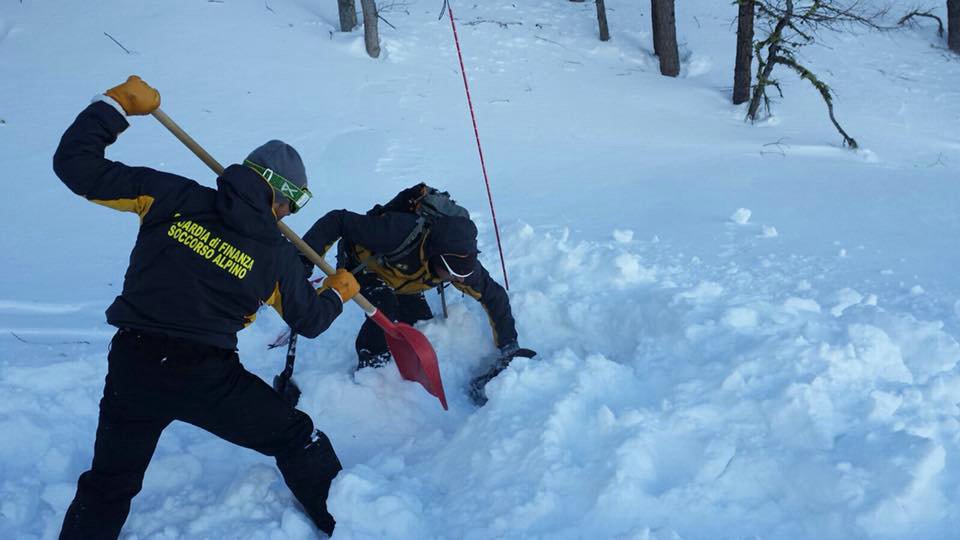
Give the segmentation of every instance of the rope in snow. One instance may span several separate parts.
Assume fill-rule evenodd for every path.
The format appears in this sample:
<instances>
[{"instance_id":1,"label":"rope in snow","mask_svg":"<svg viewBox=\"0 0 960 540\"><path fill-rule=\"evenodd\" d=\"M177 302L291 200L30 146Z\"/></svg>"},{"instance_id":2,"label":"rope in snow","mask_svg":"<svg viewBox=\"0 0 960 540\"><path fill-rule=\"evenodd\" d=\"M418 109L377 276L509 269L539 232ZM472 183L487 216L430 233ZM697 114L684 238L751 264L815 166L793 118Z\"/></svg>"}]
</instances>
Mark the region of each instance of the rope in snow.
<instances>
[{"instance_id":1,"label":"rope in snow","mask_svg":"<svg viewBox=\"0 0 960 540\"><path fill-rule=\"evenodd\" d=\"M482 170L485 182L501 263L504 279L504 286L509 291L509 284L506 270L499 229L497 222L492 196L478 129L467 77L465 69L452 9L448 0L444 0L444 5L448 13L452 28L462 75L468 104L473 125Z\"/></svg>"}]
</instances>

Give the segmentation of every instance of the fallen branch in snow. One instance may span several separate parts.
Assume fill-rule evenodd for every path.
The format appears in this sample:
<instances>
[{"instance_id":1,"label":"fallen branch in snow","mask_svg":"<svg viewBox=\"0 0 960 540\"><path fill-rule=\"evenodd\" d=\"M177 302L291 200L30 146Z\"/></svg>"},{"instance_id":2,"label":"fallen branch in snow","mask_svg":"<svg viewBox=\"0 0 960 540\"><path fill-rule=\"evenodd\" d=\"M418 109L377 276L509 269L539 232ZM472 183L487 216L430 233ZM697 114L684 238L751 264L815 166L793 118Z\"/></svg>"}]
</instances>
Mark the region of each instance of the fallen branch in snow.
<instances>
[{"instance_id":1,"label":"fallen branch in snow","mask_svg":"<svg viewBox=\"0 0 960 540\"><path fill-rule=\"evenodd\" d=\"M58 345L77 344L81 344L90 345L89 341L82 340L74 341L67 341L51 343L44 343L28 341L15 333L11 331L10 334L19 341L26 344L35 345Z\"/></svg>"},{"instance_id":2,"label":"fallen branch in snow","mask_svg":"<svg viewBox=\"0 0 960 540\"><path fill-rule=\"evenodd\" d=\"M890 78L894 78L910 82L914 82L916 80L897 73L892 74L882 69L877 68L878 72L886 77Z\"/></svg>"},{"instance_id":3,"label":"fallen branch in snow","mask_svg":"<svg viewBox=\"0 0 960 540\"><path fill-rule=\"evenodd\" d=\"M947 167L947 161L944 157L943 152L939 153L936 161L926 166L930 168L938 166Z\"/></svg>"},{"instance_id":4,"label":"fallen branch in snow","mask_svg":"<svg viewBox=\"0 0 960 540\"><path fill-rule=\"evenodd\" d=\"M133 53L129 50L125 47L111 35L109 33L105 32L104 33L104 34L121 48L128 54L128 55Z\"/></svg>"},{"instance_id":5,"label":"fallen branch in snow","mask_svg":"<svg viewBox=\"0 0 960 540\"><path fill-rule=\"evenodd\" d=\"M517 22L511 21L507 22L494 20L484 19L476 19L462 24L466 26L474 26L485 23L498 24L501 28L508 29L510 25L523 25L523 22Z\"/></svg>"},{"instance_id":6,"label":"fallen branch in snow","mask_svg":"<svg viewBox=\"0 0 960 540\"><path fill-rule=\"evenodd\" d=\"M786 158L786 153L783 147L789 148L789 145L784 144L783 142L786 138L782 138L774 142L768 143L763 145L764 148L771 147L776 147L776 151L767 151L761 150L760 155L763 156L768 154L772 154L779 155Z\"/></svg>"},{"instance_id":7,"label":"fallen branch in snow","mask_svg":"<svg viewBox=\"0 0 960 540\"><path fill-rule=\"evenodd\" d=\"M536 40L537 39L543 41L560 46L561 47L566 48L565 46L560 43L557 42L540 36L534 36Z\"/></svg>"},{"instance_id":8,"label":"fallen branch in snow","mask_svg":"<svg viewBox=\"0 0 960 540\"><path fill-rule=\"evenodd\" d=\"M898 21L897 25L902 26L909 22L912 19L916 17L922 17L931 18L937 21L938 25L938 36L942 38L944 35L944 25L941 19L937 16L931 13L929 10L922 12L918 10L915 10L905 15Z\"/></svg>"}]
</instances>

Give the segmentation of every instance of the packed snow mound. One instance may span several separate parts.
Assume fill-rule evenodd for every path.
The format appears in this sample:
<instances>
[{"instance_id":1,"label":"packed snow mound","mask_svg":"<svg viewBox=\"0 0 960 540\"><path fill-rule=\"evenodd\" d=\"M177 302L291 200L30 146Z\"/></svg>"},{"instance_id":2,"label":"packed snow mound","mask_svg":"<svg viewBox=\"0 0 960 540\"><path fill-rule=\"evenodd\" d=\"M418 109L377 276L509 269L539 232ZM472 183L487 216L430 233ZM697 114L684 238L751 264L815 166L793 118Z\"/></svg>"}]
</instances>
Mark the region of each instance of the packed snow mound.
<instances>
[{"instance_id":1,"label":"packed snow mound","mask_svg":"<svg viewBox=\"0 0 960 540\"><path fill-rule=\"evenodd\" d=\"M330 502L339 520L337 534L349 538L404 536L443 538L555 537L636 538L946 538L942 521L956 514L956 472L948 469L947 457L957 451L960 378L955 371L960 345L936 323L859 300L835 315L819 306L851 302L850 292L807 290L801 297L782 294L799 276L734 276L724 282L713 281L651 244L593 243L538 232L527 226L508 237L510 278L515 284L514 305L526 343L542 352L538 359L518 359L488 386L489 403L474 413L461 395L452 399L454 415L465 414L463 423L420 441L415 433L361 466L347 469L335 485ZM615 260L629 256L645 269L647 279L626 281ZM454 357L444 357L443 375L454 388L467 378ZM427 332L454 332L437 321L426 325Z\"/></svg>"},{"instance_id":2,"label":"packed snow mound","mask_svg":"<svg viewBox=\"0 0 960 540\"><path fill-rule=\"evenodd\" d=\"M350 374L353 357L348 345L361 316L350 312L320 339L302 344L298 373L303 407L330 436L346 466L331 489L330 506L338 521L336 538L497 538L501 537L612 538L936 538L944 523L957 516L958 473L949 460L958 450L957 404L960 400L960 344L936 321L923 321L848 289L783 293L803 277L777 272L759 275L731 268L716 276L710 268L684 262L659 242L587 241L517 223L504 236L521 342L540 351L535 359L518 359L488 386L489 404L476 410L462 389L485 365L493 351L482 310L471 299L452 299L450 318L420 325L437 349L451 410L446 412L416 384L403 381L392 367ZM5 365L0 368L0 428L21 435L0 446L4 501L0 532L12 537L50 536L71 496L76 473L90 460L104 352L46 365ZM306 538L315 535L270 463L190 427L178 425L165 432L127 528L143 538L207 537ZM259 331L244 336L243 357L251 368L279 369L280 355L261 352L281 323L264 313Z\"/></svg>"}]
</instances>

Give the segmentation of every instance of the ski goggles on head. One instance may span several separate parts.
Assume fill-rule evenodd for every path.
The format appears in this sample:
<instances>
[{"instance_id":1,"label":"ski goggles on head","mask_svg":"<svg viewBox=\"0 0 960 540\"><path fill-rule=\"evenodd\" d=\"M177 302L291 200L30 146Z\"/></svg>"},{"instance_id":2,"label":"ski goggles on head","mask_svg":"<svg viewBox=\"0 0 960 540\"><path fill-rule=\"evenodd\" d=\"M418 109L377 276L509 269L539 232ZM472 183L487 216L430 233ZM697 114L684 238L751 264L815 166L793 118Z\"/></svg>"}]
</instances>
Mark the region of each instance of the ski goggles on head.
<instances>
[{"instance_id":1,"label":"ski goggles on head","mask_svg":"<svg viewBox=\"0 0 960 540\"><path fill-rule=\"evenodd\" d=\"M474 273L474 269L465 274L458 273L452 269L448 262L446 257L463 257L456 255L445 255L441 254L439 257L448 273L453 276L461 279L465 279Z\"/></svg>"},{"instance_id":2,"label":"ski goggles on head","mask_svg":"<svg viewBox=\"0 0 960 540\"><path fill-rule=\"evenodd\" d=\"M244 160L243 164L257 172L274 189L290 201L290 209L291 213L296 213L311 200L312 196L311 192L305 187L298 186L293 182L285 178L271 169L265 168L248 160Z\"/></svg>"}]
</instances>

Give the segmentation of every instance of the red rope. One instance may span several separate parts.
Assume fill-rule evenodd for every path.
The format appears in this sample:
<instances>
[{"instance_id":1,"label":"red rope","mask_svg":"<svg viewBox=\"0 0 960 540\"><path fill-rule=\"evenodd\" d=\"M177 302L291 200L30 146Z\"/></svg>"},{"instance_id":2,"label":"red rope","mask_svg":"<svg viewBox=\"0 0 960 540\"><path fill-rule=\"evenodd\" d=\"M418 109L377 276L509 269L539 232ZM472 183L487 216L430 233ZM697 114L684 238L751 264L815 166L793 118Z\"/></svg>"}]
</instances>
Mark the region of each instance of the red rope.
<instances>
[{"instance_id":1,"label":"red rope","mask_svg":"<svg viewBox=\"0 0 960 540\"><path fill-rule=\"evenodd\" d=\"M465 70L462 54L451 6L448 1L447 8L455 41L469 107L479 154L482 169L484 178L495 231L504 279L505 288L509 291L509 286L498 226L490 186L479 136L479 134L467 77Z\"/></svg>"}]
</instances>

